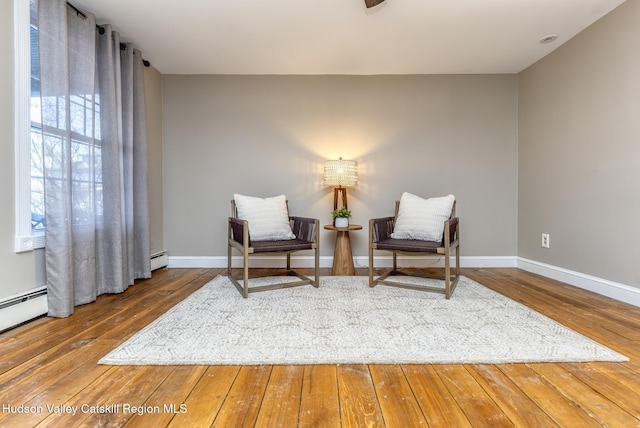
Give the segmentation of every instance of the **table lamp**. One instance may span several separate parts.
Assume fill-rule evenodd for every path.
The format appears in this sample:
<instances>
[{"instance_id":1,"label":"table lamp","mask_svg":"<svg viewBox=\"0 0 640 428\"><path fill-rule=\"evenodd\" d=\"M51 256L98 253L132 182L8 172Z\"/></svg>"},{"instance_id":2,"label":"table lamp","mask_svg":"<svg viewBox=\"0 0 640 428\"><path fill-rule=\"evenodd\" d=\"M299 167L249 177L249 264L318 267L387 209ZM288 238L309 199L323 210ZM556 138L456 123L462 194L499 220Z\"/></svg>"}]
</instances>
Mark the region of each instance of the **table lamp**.
<instances>
[{"instance_id":1,"label":"table lamp","mask_svg":"<svg viewBox=\"0 0 640 428\"><path fill-rule=\"evenodd\" d=\"M346 209L348 209L347 200L347 187L355 187L357 184L357 161L347 160L343 160L341 157L337 160L326 160L324 166L324 182L326 187L334 187L334 210L338 209L338 194L342 194L342 206Z\"/></svg>"}]
</instances>

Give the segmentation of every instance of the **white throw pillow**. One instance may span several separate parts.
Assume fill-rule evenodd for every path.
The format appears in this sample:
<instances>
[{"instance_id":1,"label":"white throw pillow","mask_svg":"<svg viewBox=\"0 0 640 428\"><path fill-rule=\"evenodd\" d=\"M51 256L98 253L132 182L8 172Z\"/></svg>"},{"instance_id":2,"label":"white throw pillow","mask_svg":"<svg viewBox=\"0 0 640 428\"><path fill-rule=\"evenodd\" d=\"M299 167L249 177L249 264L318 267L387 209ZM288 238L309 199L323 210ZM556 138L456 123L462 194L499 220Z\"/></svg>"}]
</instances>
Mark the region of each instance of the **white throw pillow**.
<instances>
[{"instance_id":1,"label":"white throw pillow","mask_svg":"<svg viewBox=\"0 0 640 428\"><path fill-rule=\"evenodd\" d=\"M394 239L401 239L420 240L440 242L443 237L444 222L449 219L455 199L454 195L425 199L415 195L405 192L401 197L398 215L394 229L394 232L390 235Z\"/></svg>"},{"instance_id":2,"label":"white throw pillow","mask_svg":"<svg viewBox=\"0 0 640 428\"><path fill-rule=\"evenodd\" d=\"M273 241L294 239L295 238L290 225L285 195L266 198L260 198L235 194L234 199L236 204L237 212L239 218L248 221L250 238L253 241Z\"/></svg>"}]
</instances>

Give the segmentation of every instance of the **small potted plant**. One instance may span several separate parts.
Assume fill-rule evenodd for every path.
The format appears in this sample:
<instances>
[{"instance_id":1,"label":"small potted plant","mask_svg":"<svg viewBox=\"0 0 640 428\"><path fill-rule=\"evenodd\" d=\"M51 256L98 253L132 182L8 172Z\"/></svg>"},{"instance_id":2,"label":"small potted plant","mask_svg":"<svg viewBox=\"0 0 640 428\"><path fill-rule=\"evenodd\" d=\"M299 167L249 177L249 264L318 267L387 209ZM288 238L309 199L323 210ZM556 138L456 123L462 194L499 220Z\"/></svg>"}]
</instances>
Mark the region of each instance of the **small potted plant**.
<instances>
[{"instance_id":1,"label":"small potted plant","mask_svg":"<svg viewBox=\"0 0 640 428\"><path fill-rule=\"evenodd\" d=\"M348 227L349 223L349 219L351 216L351 211L344 207L342 207L332 211L335 227Z\"/></svg>"}]
</instances>

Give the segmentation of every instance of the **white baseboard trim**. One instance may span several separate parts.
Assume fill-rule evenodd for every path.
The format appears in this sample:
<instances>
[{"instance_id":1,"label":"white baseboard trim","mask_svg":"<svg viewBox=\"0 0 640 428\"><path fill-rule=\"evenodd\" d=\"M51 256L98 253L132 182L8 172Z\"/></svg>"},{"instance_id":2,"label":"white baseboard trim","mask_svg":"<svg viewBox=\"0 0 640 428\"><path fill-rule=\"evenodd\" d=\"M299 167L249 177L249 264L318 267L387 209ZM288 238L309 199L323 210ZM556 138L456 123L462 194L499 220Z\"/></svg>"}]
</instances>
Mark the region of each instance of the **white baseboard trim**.
<instances>
[{"instance_id":1,"label":"white baseboard trim","mask_svg":"<svg viewBox=\"0 0 640 428\"><path fill-rule=\"evenodd\" d=\"M539 262L523 258L518 258L517 267L526 271L534 273L578 287L605 296L640 307L640 288L638 288L582 273Z\"/></svg>"},{"instance_id":2,"label":"white baseboard trim","mask_svg":"<svg viewBox=\"0 0 640 428\"><path fill-rule=\"evenodd\" d=\"M206 256L202 257L190 256L169 256L169 268L227 268L227 256ZM479 256L475 257L460 257L461 267L517 267L517 257L513 256L499 257L485 256L487 257ZM281 266L286 265L284 256L254 256L249 259L249 267L262 268ZM415 267L444 267L444 261L442 257L426 259L419 259L411 257L399 257L397 262L400 266L411 261L408 265ZM302 268L313 268L313 256L292 256L292 266ZM376 267L391 267L391 256L380 256L375 258ZM368 267L368 256L354 256L354 266L362 268ZM320 267L327 268L333 267L333 256L321 256L320 261ZM233 267L240 267L243 259L239 256L233 256L232 261ZM455 259L451 259L452 266Z\"/></svg>"}]
</instances>

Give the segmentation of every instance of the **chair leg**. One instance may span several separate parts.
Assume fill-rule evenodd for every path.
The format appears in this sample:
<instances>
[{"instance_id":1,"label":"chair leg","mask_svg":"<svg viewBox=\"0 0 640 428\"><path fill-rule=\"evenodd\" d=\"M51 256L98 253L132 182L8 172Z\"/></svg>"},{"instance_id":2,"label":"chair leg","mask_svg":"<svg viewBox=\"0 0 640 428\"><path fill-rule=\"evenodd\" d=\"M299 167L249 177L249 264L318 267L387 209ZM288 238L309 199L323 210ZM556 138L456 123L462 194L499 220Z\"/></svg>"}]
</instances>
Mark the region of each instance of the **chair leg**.
<instances>
[{"instance_id":1,"label":"chair leg","mask_svg":"<svg viewBox=\"0 0 640 428\"><path fill-rule=\"evenodd\" d=\"M374 251L373 247L374 243L374 220L369 220L368 252L369 262L368 267L369 283L369 287L373 287L376 285L373 280L374 268L373 264L374 262L373 255Z\"/></svg>"},{"instance_id":2,"label":"chair leg","mask_svg":"<svg viewBox=\"0 0 640 428\"><path fill-rule=\"evenodd\" d=\"M243 281L244 279L243 288L243 293L242 293L244 298L248 298L249 288L249 278L248 257L248 253L244 251L243 258L244 263L243 268Z\"/></svg>"},{"instance_id":3,"label":"chair leg","mask_svg":"<svg viewBox=\"0 0 640 428\"><path fill-rule=\"evenodd\" d=\"M319 253L320 251L320 241L319 224L319 220L316 219L314 222L315 237L314 260L314 282L311 284L318 289L320 284L319 282L320 274L319 272L320 264L319 265L320 257Z\"/></svg>"},{"instance_id":4,"label":"chair leg","mask_svg":"<svg viewBox=\"0 0 640 428\"><path fill-rule=\"evenodd\" d=\"M368 269L369 279L369 287L373 287L377 284L375 284L373 279L374 271L374 265L373 267L374 262L373 253L373 249L370 244L369 249L369 265Z\"/></svg>"},{"instance_id":5,"label":"chair leg","mask_svg":"<svg viewBox=\"0 0 640 428\"><path fill-rule=\"evenodd\" d=\"M450 298L457 285L458 281L460 277L460 248L458 243L455 247L455 275L451 276L451 268L449 265L450 255L450 250L447 251L445 266L446 272L445 271L446 290L445 288L446 293L445 295L448 300Z\"/></svg>"},{"instance_id":6,"label":"chair leg","mask_svg":"<svg viewBox=\"0 0 640 428\"><path fill-rule=\"evenodd\" d=\"M320 243L316 242L315 255L315 261L314 259L315 265L314 271L315 275L315 278L314 287L319 288L319 244Z\"/></svg>"},{"instance_id":7,"label":"chair leg","mask_svg":"<svg viewBox=\"0 0 640 428\"><path fill-rule=\"evenodd\" d=\"M458 241L458 245L456 247L456 277L457 279L460 275L460 245Z\"/></svg>"},{"instance_id":8,"label":"chair leg","mask_svg":"<svg viewBox=\"0 0 640 428\"><path fill-rule=\"evenodd\" d=\"M445 256L445 297L446 299L450 299L451 295L451 282L450 259L450 249L447 247L445 251L444 258Z\"/></svg>"}]
</instances>

